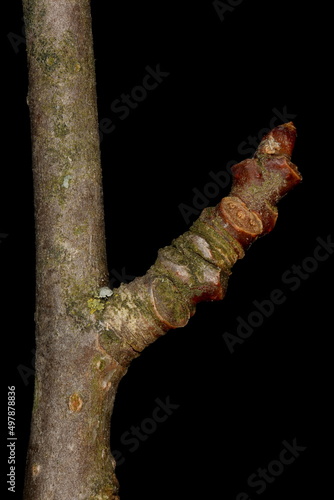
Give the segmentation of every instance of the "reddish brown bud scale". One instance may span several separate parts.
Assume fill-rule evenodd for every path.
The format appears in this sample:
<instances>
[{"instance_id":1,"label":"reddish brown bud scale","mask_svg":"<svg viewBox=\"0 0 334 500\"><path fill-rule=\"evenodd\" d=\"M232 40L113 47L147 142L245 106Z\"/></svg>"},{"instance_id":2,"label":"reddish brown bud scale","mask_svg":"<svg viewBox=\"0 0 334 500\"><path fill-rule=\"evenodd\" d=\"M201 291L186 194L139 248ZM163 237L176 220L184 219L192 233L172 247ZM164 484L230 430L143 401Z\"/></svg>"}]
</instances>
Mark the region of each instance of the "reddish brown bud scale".
<instances>
[{"instance_id":1,"label":"reddish brown bud scale","mask_svg":"<svg viewBox=\"0 0 334 500\"><path fill-rule=\"evenodd\" d=\"M300 182L302 178L297 168L290 160L296 137L296 130L292 122L279 126L268 133L262 140L253 158L244 161L232 167L233 181L231 196L239 198L253 214L257 215L262 222L263 229L256 237L266 234L272 230L277 220L277 210L275 206L280 199L291 189ZM233 220L232 229L228 229L232 235L236 236L239 242L244 245L250 244L253 240L245 235L244 231L240 232L236 214L229 211L229 221Z\"/></svg>"},{"instance_id":2,"label":"reddish brown bud scale","mask_svg":"<svg viewBox=\"0 0 334 500\"><path fill-rule=\"evenodd\" d=\"M268 198L268 202L275 204L290 190L295 186L300 183L301 177L298 171L296 166L286 158L281 156L274 156L267 159L265 163L265 168L269 171L275 172L273 171L279 172L282 177L282 182L278 190L270 201Z\"/></svg>"},{"instance_id":3,"label":"reddish brown bud scale","mask_svg":"<svg viewBox=\"0 0 334 500\"><path fill-rule=\"evenodd\" d=\"M260 166L256 159L246 159L238 164L234 165L231 169L233 177L233 187L235 189L237 185L239 189L246 184L249 186L251 184L254 186L261 186L263 179L263 175L261 171Z\"/></svg>"},{"instance_id":4,"label":"reddish brown bud scale","mask_svg":"<svg viewBox=\"0 0 334 500\"><path fill-rule=\"evenodd\" d=\"M262 221L263 225L263 231L261 235L258 236L261 236L267 234L272 231L275 226L278 216L278 212L276 207L272 205L267 202L266 202L255 212L258 214Z\"/></svg>"},{"instance_id":5,"label":"reddish brown bud scale","mask_svg":"<svg viewBox=\"0 0 334 500\"><path fill-rule=\"evenodd\" d=\"M291 159L292 151L293 151L296 139L296 129L293 123L289 122L290 123L283 124L271 130L268 134L264 136L259 146L255 155L257 157L263 154L267 154L284 155Z\"/></svg>"}]
</instances>

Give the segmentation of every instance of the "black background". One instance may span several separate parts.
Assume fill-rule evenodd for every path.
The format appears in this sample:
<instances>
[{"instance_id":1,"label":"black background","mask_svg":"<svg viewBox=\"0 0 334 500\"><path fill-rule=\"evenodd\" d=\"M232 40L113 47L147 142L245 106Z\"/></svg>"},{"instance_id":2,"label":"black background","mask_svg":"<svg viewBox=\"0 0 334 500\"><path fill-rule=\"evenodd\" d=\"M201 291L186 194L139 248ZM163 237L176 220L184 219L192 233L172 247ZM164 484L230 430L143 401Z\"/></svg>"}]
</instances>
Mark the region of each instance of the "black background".
<instances>
[{"instance_id":1,"label":"black background","mask_svg":"<svg viewBox=\"0 0 334 500\"><path fill-rule=\"evenodd\" d=\"M305 180L280 202L278 222L273 232L253 245L244 259L235 265L226 298L222 302L199 305L196 314L184 329L172 331L151 346L133 363L119 389L112 421L112 450L119 450L124 459L117 469L122 499L235 499L243 491L252 499L324 498L330 476L327 455L330 437L327 424L331 394L328 386L333 302L331 273L333 256L317 264L312 258L320 237L325 241L332 232L332 117L326 20L331 14L321 6L298 1L244 0L221 20L211 1L161 3L148 0L144 2L92 2L99 118L112 120L116 130L102 134L101 148L104 178L107 239L111 278L123 273L124 277L142 275L155 259L158 250L189 227L180 211L180 203L194 208L194 187L203 193L211 179L208 173L224 171L228 162L246 159L239 145L260 137L278 111L291 115L299 133L293 157ZM1 331L5 340L2 358L3 373L3 429L2 450L6 449L6 410L7 386L16 385L17 435L17 495L7 492L8 498L21 497L33 391L34 307L34 236L33 203L25 44L15 45L15 35L22 36L22 14L20 1L7 3L2 35L4 132L2 155L0 229ZM286 298L231 354L223 337L224 332L236 333L239 316L246 321L255 308L253 301L268 300L273 289L279 289ZM307 448L260 494L246 483L249 476L279 457L283 440L294 442ZM157 67L170 74L123 120L110 108L113 101L142 83L148 67ZM152 416L158 398L164 402L167 397L180 407L132 452L120 437ZM287 283L281 277L295 265L308 268L299 282ZM212 206L228 193L228 186L208 201ZM1 472L4 479L8 466L5 461ZM26 370L24 381L18 370Z\"/></svg>"}]
</instances>

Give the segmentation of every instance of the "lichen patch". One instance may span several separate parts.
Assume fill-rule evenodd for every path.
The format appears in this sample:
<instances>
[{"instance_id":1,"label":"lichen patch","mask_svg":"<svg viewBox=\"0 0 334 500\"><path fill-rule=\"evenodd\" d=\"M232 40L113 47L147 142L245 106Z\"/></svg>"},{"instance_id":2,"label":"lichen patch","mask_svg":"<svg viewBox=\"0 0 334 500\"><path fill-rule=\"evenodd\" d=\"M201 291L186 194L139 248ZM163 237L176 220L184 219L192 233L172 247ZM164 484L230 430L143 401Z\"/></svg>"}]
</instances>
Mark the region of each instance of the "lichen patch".
<instances>
[{"instance_id":1,"label":"lichen patch","mask_svg":"<svg viewBox=\"0 0 334 500\"><path fill-rule=\"evenodd\" d=\"M69 398L68 402L68 406L71 412L76 413L80 412L82 408L83 404L83 401L81 397L78 393L73 393Z\"/></svg>"}]
</instances>

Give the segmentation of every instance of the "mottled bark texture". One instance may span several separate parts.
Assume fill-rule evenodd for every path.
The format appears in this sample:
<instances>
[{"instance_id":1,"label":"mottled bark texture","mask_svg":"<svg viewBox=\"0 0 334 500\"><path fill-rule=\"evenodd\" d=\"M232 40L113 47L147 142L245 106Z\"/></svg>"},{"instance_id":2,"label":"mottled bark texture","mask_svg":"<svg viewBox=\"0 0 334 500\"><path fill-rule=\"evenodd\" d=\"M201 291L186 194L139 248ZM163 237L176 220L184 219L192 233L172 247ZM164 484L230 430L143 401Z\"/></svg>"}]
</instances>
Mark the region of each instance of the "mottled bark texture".
<instances>
[{"instance_id":1,"label":"mottled bark texture","mask_svg":"<svg viewBox=\"0 0 334 500\"><path fill-rule=\"evenodd\" d=\"M31 118L36 236L36 365L35 396L26 474L25 500L111 499L117 489L109 443L110 412L118 381L124 370L117 368L113 371L110 357L99 349L94 319L87 307L87 302L100 287L108 283L104 227L94 61L89 0L23 0L29 72L28 102ZM113 386L107 390L110 380Z\"/></svg>"},{"instance_id":2,"label":"mottled bark texture","mask_svg":"<svg viewBox=\"0 0 334 500\"><path fill-rule=\"evenodd\" d=\"M118 484L114 473L115 465L109 446L111 412L118 385L130 362L150 343L170 329L184 326L195 311L196 303L205 300L218 300L224 297L231 268L253 241L273 229L277 217L276 202L302 178L290 160L296 134L292 122L275 128L262 141L254 158L233 167L234 181L230 195L213 208L207 208L187 232L159 251L157 260L145 275L113 291L112 296L105 287L108 282L106 259L93 49L89 0L23 0L26 30L29 73L28 101L31 117L36 233L36 365L35 394L26 472L24 500L118 500Z\"/></svg>"}]
</instances>

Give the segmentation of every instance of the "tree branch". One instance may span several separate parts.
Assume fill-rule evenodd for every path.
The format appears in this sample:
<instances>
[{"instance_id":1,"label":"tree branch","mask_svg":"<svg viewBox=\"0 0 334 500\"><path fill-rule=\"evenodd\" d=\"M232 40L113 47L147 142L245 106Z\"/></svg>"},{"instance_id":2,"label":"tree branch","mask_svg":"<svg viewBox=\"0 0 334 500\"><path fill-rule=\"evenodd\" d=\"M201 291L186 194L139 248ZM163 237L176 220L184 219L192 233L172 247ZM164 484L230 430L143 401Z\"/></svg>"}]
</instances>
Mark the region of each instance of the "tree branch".
<instances>
[{"instance_id":1,"label":"tree branch","mask_svg":"<svg viewBox=\"0 0 334 500\"><path fill-rule=\"evenodd\" d=\"M68 303L80 293L91 293L96 287L108 282L106 259L103 206L94 61L90 8L90 0L55 1L51 0L23 0L29 74L28 104L30 112L33 161L38 283L39 293L55 297L55 290L67 295ZM58 261L59 267L53 270L54 258ZM64 275L72 279L63 280Z\"/></svg>"},{"instance_id":2,"label":"tree branch","mask_svg":"<svg viewBox=\"0 0 334 500\"><path fill-rule=\"evenodd\" d=\"M170 329L184 326L195 312L196 304L204 300L218 300L224 297L232 266L254 240L273 229L277 215L275 203L301 179L297 169L290 161L296 131L292 123L277 127L262 141L254 158L233 167L234 181L230 195L213 208L207 208L187 232L159 251L157 260L144 276L120 287L109 297L106 256L93 49L89 0L23 0L29 71L28 101L31 119L36 235L36 369L34 402L25 481L24 500L73 500L118 500L118 484L114 473L115 463L110 451L110 417L119 382L124 375L130 362L150 343Z\"/></svg>"},{"instance_id":3,"label":"tree branch","mask_svg":"<svg viewBox=\"0 0 334 500\"><path fill-rule=\"evenodd\" d=\"M34 401L25 482L24 500L113 498L117 495L118 485L114 473L114 460L111 454L109 441L111 412L117 386L124 370L113 371L113 377L109 376L110 358L98 349L96 343L96 331L86 306L88 298L100 287L108 283L105 241L94 61L89 0L23 0L29 72L28 102L31 122L36 238L36 371ZM108 390L111 377L114 386Z\"/></svg>"},{"instance_id":4,"label":"tree branch","mask_svg":"<svg viewBox=\"0 0 334 500\"><path fill-rule=\"evenodd\" d=\"M186 325L189 319L195 312L196 304L201 301L219 300L224 297L232 267L237 260L243 257L246 249L257 239L272 230L277 220L276 204L289 190L301 181L301 177L296 166L290 160L296 137L296 130L291 122L275 128L263 138L253 158L242 162L232 168L234 180L230 195L222 199L216 207L204 209L200 216L187 232L173 241L171 245L159 250L157 259L146 275L116 289L104 309L99 322L99 340L101 347L121 365L126 367L149 344L172 328L178 328Z\"/></svg>"}]
</instances>

